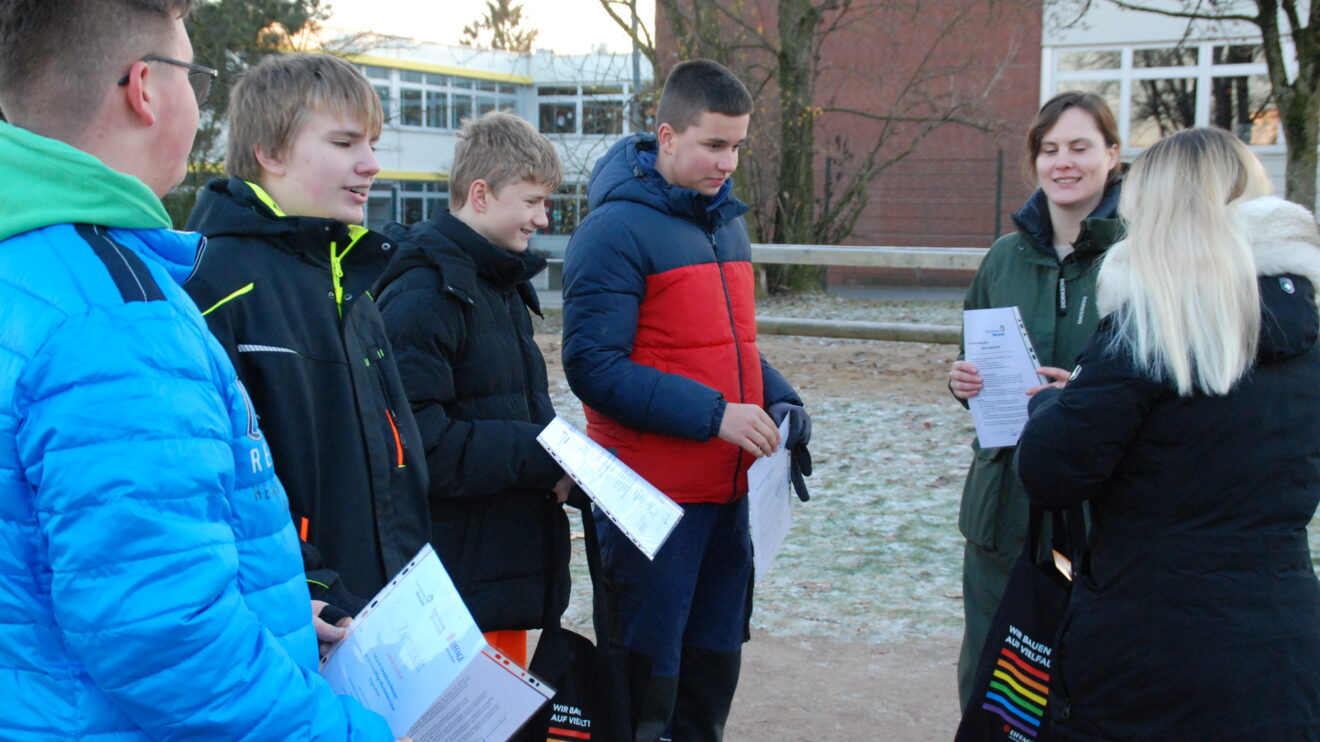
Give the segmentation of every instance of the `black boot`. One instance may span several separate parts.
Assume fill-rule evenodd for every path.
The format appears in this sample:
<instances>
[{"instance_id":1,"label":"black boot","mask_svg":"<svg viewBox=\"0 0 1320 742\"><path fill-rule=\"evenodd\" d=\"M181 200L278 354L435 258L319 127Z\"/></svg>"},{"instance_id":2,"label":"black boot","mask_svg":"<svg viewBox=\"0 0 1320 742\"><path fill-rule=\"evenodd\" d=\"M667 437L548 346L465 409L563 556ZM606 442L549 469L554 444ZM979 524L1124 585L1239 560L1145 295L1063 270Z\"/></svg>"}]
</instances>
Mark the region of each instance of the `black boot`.
<instances>
[{"instance_id":1,"label":"black boot","mask_svg":"<svg viewBox=\"0 0 1320 742\"><path fill-rule=\"evenodd\" d=\"M682 649L677 699L673 715L673 742L721 742L739 677L741 658L741 650L725 651L688 648Z\"/></svg>"},{"instance_id":2,"label":"black boot","mask_svg":"<svg viewBox=\"0 0 1320 742\"><path fill-rule=\"evenodd\" d=\"M640 687L634 685L633 692L641 696L639 704L634 704L636 712L635 742L657 742L668 727L674 710L679 680L678 676L650 676Z\"/></svg>"}]
</instances>

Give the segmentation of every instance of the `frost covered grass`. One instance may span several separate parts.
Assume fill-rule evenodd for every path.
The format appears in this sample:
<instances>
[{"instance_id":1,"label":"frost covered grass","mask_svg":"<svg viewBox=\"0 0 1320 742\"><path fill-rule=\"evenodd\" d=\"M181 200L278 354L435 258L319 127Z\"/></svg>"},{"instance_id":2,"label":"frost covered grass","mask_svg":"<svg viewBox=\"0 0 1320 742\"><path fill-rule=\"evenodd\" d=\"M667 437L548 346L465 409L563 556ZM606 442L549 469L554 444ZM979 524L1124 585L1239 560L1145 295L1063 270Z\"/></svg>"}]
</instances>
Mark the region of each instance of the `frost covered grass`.
<instances>
[{"instance_id":1,"label":"frost covered grass","mask_svg":"<svg viewBox=\"0 0 1320 742\"><path fill-rule=\"evenodd\" d=\"M935 634L956 636L961 629L961 538L957 530L958 497L970 452L964 411L956 405L913 404L888 394L860 399L813 399L813 455L815 474L808 479L811 501L794 503L794 522L789 537L768 575L758 580L752 626L780 635L814 635L879 644ZM589 581L580 539L575 539L574 593L566 624L583 625L590 622ZM581 408L562 380L551 382L557 411L576 425L584 425ZM580 522L572 512L574 534L582 532Z\"/></svg>"},{"instance_id":2,"label":"frost covered grass","mask_svg":"<svg viewBox=\"0 0 1320 742\"><path fill-rule=\"evenodd\" d=\"M813 416L812 451L816 473L808 480L811 502L794 502L794 525L770 573L757 581L753 627L782 636L827 636L836 640L880 644L933 636L958 637L962 626L961 571L963 540L957 529L958 505L973 433L969 414L951 399L905 398L880 384L827 394L828 384L815 383L809 403ZM864 301L822 295L762 300L759 311L767 315L958 325L961 308L954 302L898 302ZM581 627L590 625L590 585L580 537L574 540L573 598L564 623ZM556 368L551 377L551 392L558 412L579 427L585 426L581 408ZM1320 572L1320 522L1312 521L1309 532L1313 559ZM540 332L559 333L558 311L537 324ZM871 341L812 339L803 342L861 344ZM575 512L570 510L575 536L582 531Z\"/></svg>"},{"instance_id":3,"label":"frost covered grass","mask_svg":"<svg viewBox=\"0 0 1320 742\"><path fill-rule=\"evenodd\" d=\"M776 634L826 634L838 639L888 643L906 637L957 633L961 626L961 539L957 530L958 501L967 457L964 411L956 405L913 404L901 398L881 394L862 399L824 399L815 401L812 449L816 473L810 480L812 500L795 504L793 530L768 575L759 580L753 624Z\"/></svg>"},{"instance_id":4,"label":"frost covered grass","mask_svg":"<svg viewBox=\"0 0 1320 742\"><path fill-rule=\"evenodd\" d=\"M804 293L785 296L773 296L756 300L758 314L768 316L878 322L906 322L922 324L962 325L961 303L944 301L902 301L866 300L842 297L824 293Z\"/></svg>"}]
</instances>

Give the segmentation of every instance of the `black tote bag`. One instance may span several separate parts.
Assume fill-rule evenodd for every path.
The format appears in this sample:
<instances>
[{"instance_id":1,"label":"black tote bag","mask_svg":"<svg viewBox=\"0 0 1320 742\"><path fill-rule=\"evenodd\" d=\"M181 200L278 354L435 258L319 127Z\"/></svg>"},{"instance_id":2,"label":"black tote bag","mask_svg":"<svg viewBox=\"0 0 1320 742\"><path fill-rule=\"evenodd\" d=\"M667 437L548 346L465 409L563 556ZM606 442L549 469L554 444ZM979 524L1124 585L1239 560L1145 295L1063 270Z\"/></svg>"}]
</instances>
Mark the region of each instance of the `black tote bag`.
<instances>
[{"instance_id":1,"label":"black tote bag","mask_svg":"<svg viewBox=\"0 0 1320 742\"><path fill-rule=\"evenodd\" d=\"M1032 505L1029 517L1028 537L1023 550L1011 572L1003 598L993 620L979 662L970 701L955 735L955 742L1043 742L1048 739L1048 699L1052 668L1052 651L1070 598L1071 582L1056 567L1053 558L1039 556L1044 512ZM1085 537L1081 509L1053 514L1053 549L1074 562Z\"/></svg>"},{"instance_id":2,"label":"black tote bag","mask_svg":"<svg viewBox=\"0 0 1320 742\"><path fill-rule=\"evenodd\" d=\"M593 608L598 643L562 627L557 614L548 617L528 669L557 691L551 701L526 723L513 740L519 742L615 742L633 739L633 721L637 714L629 691L650 675L650 658L613 643L613 606L611 596L604 583L591 504L584 502L581 509L588 563L593 586Z\"/></svg>"}]
</instances>

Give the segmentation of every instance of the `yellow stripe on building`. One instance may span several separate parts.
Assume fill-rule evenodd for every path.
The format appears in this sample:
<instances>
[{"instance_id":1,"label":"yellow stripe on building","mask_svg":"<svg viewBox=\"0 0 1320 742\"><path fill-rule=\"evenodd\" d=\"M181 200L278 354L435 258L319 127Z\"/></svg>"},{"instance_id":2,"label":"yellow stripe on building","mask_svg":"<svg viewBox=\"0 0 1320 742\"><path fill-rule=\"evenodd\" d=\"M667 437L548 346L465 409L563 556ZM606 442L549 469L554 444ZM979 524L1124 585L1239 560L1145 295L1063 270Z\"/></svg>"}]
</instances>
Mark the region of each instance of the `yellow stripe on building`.
<instances>
[{"instance_id":1,"label":"yellow stripe on building","mask_svg":"<svg viewBox=\"0 0 1320 742\"><path fill-rule=\"evenodd\" d=\"M350 54L343 58L352 63L451 76L463 78L486 80L518 85L533 85L533 79L529 76L481 70L375 56Z\"/></svg>"},{"instance_id":2,"label":"yellow stripe on building","mask_svg":"<svg viewBox=\"0 0 1320 742\"><path fill-rule=\"evenodd\" d=\"M437 182L449 182L449 174L444 174L431 172L382 170L374 176L377 181L384 180L422 181Z\"/></svg>"}]
</instances>

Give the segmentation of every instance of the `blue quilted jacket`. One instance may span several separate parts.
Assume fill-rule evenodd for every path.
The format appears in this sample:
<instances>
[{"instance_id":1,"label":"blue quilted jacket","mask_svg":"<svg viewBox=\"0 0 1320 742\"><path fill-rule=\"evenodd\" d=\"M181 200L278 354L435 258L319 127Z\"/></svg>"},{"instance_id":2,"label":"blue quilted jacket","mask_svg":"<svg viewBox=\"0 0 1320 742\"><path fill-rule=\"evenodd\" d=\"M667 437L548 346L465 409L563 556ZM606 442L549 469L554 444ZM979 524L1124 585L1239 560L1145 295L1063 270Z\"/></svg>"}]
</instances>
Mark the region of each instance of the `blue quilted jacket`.
<instances>
[{"instance_id":1,"label":"blue quilted jacket","mask_svg":"<svg viewBox=\"0 0 1320 742\"><path fill-rule=\"evenodd\" d=\"M59 143L0 123L0 333L0 706L0 740L392 740L384 720L332 691L316 673L317 653L299 552L284 493L244 390L195 307L178 285L193 268L201 241L196 235L170 231L161 204L139 181L110 171L92 157Z\"/></svg>"}]
</instances>

